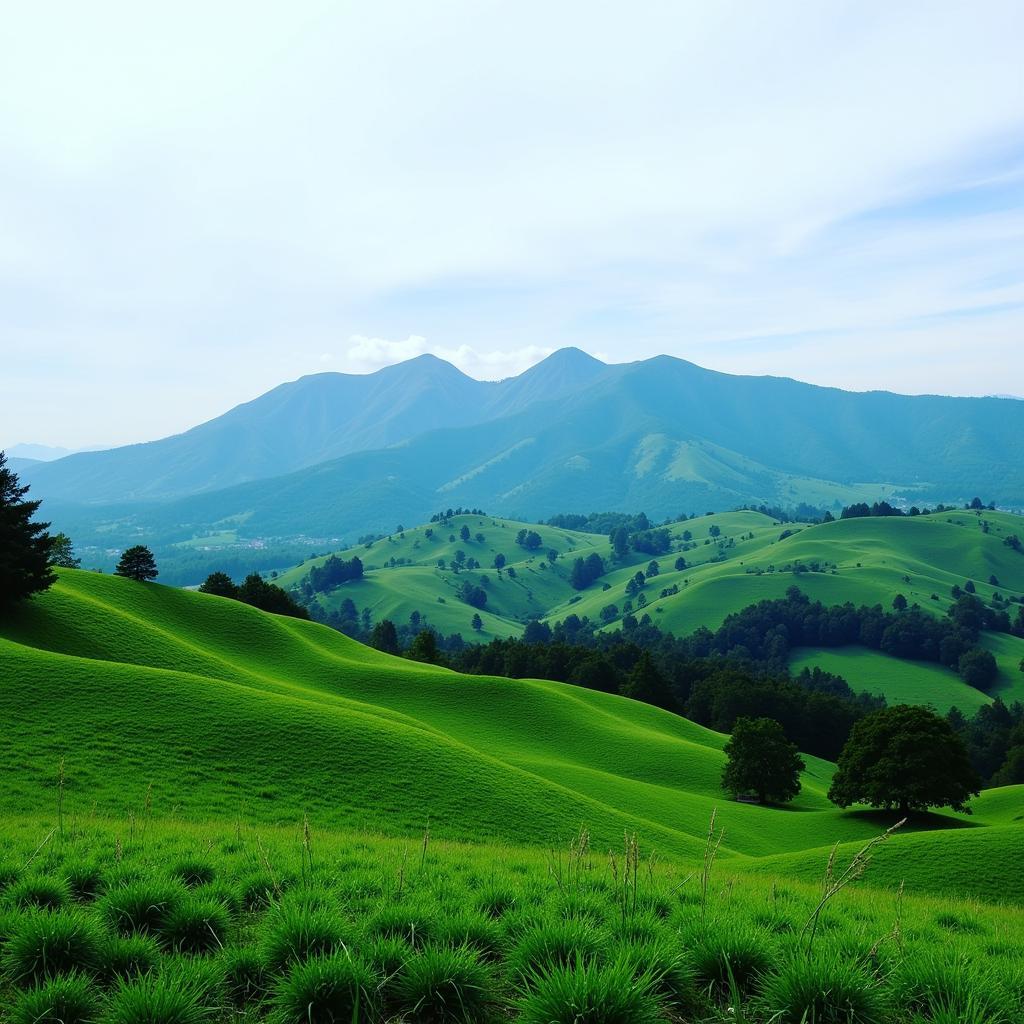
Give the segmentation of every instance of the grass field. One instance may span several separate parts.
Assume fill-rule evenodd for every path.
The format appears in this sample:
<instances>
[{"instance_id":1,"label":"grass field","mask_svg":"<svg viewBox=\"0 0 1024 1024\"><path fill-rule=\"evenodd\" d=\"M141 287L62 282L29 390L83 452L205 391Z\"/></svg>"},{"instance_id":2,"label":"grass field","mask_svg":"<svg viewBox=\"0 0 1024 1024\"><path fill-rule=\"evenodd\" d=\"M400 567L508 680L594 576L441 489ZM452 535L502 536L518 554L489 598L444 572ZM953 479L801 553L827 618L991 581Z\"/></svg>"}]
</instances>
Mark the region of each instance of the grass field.
<instances>
[{"instance_id":1,"label":"grass field","mask_svg":"<svg viewBox=\"0 0 1024 1024\"><path fill-rule=\"evenodd\" d=\"M67 820L61 830L48 818L7 819L0 843L0 1019L11 1024L186 1024L269 1021L279 1024L424 1024L517 1021L527 1024L649 1024L660 1021L691 1022L910 1024L931 1021L1013 1024L1024 1009L1019 965L1024 952L1024 910L946 896L938 900L908 886L897 901L879 900L871 889L847 887L815 915L821 889L792 875L820 876L827 849L762 865L791 875L780 880L736 859L663 861L627 840L610 852L594 846L583 833L557 850L453 844L429 835L408 841L299 828L172 824L145 816L128 821ZM868 873L892 876L894 839L877 850ZM934 858L924 857L920 872L935 878ZM1007 828L971 833L996 836Z\"/></svg>"},{"instance_id":2,"label":"grass field","mask_svg":"<svg viewBox=\"0 0 1024 1024\"><path fill-rule=\"evenodd\" d=\"M213 1021L340 1022L521 1021L525 1024L737 1020L763 1024L807 1020L899 1022L964 1019L1010 1024L1020 1014L1024 911L996 905L1024 902L1017 866L1024 815L1024 786L984 793L971 816L936 813L903 829L876 853L864 883L843 893L825 910L811 950L806 930L831 844L839 840L843 863L892 819L832 807L824 796L834 766L809 757L802 794L789 810L731 803L719 789L725 737L643 704L557 683L464 676L382 655L314 623L268 615L231 600L66 569L57 585L0 624L0 706L8 739L0 750L4 784L0 860L0 1022L137 1024ZM717 862L701 884L711 814L721 831Z\"/></svg>"},{"instance_id":3,"label":"grass field","mask_svg":"<svg viewBox=\"0 0 1024 1024\"><path fill-rule=\"evenodd\" d=\"M898 659L873 650L855 646L821 650L797 649L790 660L790 669L795 674L805 668L816 667L843 676L854 690L883 694L890 704L903 703L930 705L942 714L955 706L969 716L997 695L1008 704L1024 699L1024 674L1017 668L1024 653L1024 642L1018 638L989 634L983 637L983 645L996 654L999 676L988 694L968 685L954 672L934 663Z\"/></svg>"}]
</instances>

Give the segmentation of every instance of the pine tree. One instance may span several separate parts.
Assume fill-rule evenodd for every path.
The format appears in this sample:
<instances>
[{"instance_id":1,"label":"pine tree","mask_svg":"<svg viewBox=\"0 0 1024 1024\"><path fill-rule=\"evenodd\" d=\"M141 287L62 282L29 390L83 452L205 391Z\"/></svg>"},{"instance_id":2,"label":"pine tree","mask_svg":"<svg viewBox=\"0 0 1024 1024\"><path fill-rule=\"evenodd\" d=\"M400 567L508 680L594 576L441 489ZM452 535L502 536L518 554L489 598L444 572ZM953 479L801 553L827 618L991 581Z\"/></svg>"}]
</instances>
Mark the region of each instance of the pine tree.
<instances>
[{"instance_id":1,"label":"pine tree","mask_svg":"<svg viewBox=\"0 0 1024 1024\"><path fill-rule=\"evenodd\" d=\"M156 578L158 572L153 554L148 548L142 545L136 545L124 550L115 571L116 575L132 579L141 582L146 582Z\"/></svg>"},{"instance_id":2,"label":"pine tree","mask_svg":"<svg viewBox=\"0 0 1024 1024\"><path fill-rule=\"evenodd\" d=\"M24 500L30 487L21 485L16 474L7 468L5 452L0 451L0 605L27 598L50 587L56 579L50 565L55 540L47 532L50 523L33 522L33 518L40 505L40 501Z\"/></svg>"},{"instance_id":3,"label":"pine tree","mask_svg":"<svg viewBox=\"0 0 1024 1024\"><path fill-rule=\"evenodd\" d=\"M54 542L50 560L52 566L60 568L80 568L81 560L75 556L72 539L63 533L59 533L52 538Z\"/></svg>"}]
</instances>

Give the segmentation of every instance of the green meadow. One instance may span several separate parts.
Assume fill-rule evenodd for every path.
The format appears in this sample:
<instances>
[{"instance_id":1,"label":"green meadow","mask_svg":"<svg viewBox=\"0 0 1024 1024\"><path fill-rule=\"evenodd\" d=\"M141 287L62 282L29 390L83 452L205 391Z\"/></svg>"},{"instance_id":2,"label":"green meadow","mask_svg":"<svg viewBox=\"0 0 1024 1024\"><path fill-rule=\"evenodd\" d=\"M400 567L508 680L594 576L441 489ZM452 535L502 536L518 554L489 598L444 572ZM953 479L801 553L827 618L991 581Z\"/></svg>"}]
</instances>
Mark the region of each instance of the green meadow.
<instances>
[{"instance_id":1,"label":"green meadow","mask_svg":"<svg viewBox=\"0 0 1024 1024\"><path fill-rule=\"evenodd\" d=\"M936 1020L951 1007L966 1020L1012 1022L1021 1011L1024 895L1018 875L1024 786L985 791L970 815L933 813L905 826L872 853L864 878L837 894L810 926L833 843L842 867L893 822L891 816L835 809L824 796L835 766L808 756L800 797L787 810L729 802L718 788L726 737L639 702L552 682L465 676L380 654L318 624L270 615L231 600L74 570L62 570L54 588L17 608L0 626L0 702L8 740L2 749L4 827L0 833L0 1000L4 1022L344 1021L721 1021L901 1021Z\"/></svg>"}]
</instances>

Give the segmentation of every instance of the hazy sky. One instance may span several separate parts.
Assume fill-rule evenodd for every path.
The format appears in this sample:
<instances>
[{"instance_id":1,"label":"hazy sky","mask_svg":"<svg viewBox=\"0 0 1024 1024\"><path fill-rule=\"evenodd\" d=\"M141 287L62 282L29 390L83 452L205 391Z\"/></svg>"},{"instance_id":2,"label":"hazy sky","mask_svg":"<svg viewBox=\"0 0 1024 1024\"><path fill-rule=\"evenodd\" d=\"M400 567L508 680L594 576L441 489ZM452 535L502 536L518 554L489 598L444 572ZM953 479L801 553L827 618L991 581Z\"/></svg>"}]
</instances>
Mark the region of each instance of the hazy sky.
<instances>
[{"instance_id":1,"label":"hazy sky","mask_svg":"<svg viewBox=\"0 0 1024 1024\"><path fill-rule=\"evenodd\" d=\"M430 350L477 376L503 377L570 343L616 362L667 352L727 372L780 374L850 388L970 394L1024 392L1024 3L965 0L959 3L591 2L181 2L163 5L77 1L9 5L0 45L0 445L31 441L75 446L149 439L185 428L290 378L325 370L362 371Z\"/></svg>"}]
</instances>

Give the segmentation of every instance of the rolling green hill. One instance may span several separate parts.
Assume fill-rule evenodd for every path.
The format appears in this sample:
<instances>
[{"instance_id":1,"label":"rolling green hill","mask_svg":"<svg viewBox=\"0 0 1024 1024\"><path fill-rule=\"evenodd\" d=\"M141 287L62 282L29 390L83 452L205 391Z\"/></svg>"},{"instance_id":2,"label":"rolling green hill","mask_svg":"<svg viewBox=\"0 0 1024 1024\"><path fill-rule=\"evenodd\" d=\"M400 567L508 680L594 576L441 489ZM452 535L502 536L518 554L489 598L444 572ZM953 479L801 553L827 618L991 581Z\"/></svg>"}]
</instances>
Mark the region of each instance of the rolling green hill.
<instances>
[{"instance_id":1,"label":"rolling green hill","mask_svg":"<svg viewBox=\"0 0 1024 1024\"><path fill-rule=\"evenodd\" d=\"M826 604L854 603L889 607L897 593L939 615L952 604L951 588L972 579L982 600L1024 595L1024 556L1003 542L1010 535L1024 536L1024 518L1004 513L945 512L926 516L852 519L817 525L783 524L757 511L741 511L704 516L671 525L672 551L657 558L662 571L644 587L645 608L626 595L627 581L652 558L634 551L621 563L611 563L607 537L483 516L457 516L445 527L417 527L341 553L343 558L361 557L366 577L316 597L328 613L349 598L376 621L387 617L401 625L416 611L442 634L457 632L474 641L521 634L525 622L534 617L554 623L572 613L601 623L604 608L614 604L618 614L603 628L618 629L628 599L636 616L647 613L660 629L683 637L700 627L717 628L727 616L763 599L781 598L792 585ZM815 666L843 675L854 688L883 693L892 702L930 703L943 712L953 705L968 713L998 694L1006 702L1024 698L1024 675L1019 671L1024 639L987 633L982 644L995 654L1000 673L989 697L964 683L954 672L933 664L908 662L860 648L796 652L792 669ZM611 571L579 593L568 583L573 560L593 552L607 559ZM485 586L488 597L479 634L469 627L475 610L457 597L458 586L467 579ZM299 587L312 566L324 562L326 555L285 572L278 581L285 588ZM539 530L543 543L539 551L528 553L514 543L522 528ZM450 562L459 549L483 568L453 573ZM499 552L516 572L515 578L492 567ZM677 572L672 565L682 555L687 567ZM470 530L470 541L458 539L463 526ZM559 554L552 564L545 554L550 548Z\"/></svg>"},{"instance_id":2,"label":"rolling green hill","mask_svg":"<svg viewBox=\"0 0 1024 1024\"><path fill-rule=\"evenodd\" d=\"M261 823L289 823L303 809L324 825L366 828L400 834L420 833L427 822L451 838L558 844L585 822L600 846L619 842L623 829L635 829L664 852L692 855L699 848L712 810L724 802L719 786L725 737L641 703L556 683L463 676L379 654L315 623L268 615L229 600L66 569L53 589L19 610L0 627L0 700L14 743L3 748L6 812L32 814L52 804L58 763L65 758L68 805L78 814L136 809L197 819L238 816ZM867 838L878 823L831 807L825 797L833 765L809 757L803 792L790 811L731 803L723 813L728 830L723 854L757 856Z\"/></svg>"}]
</instances>

